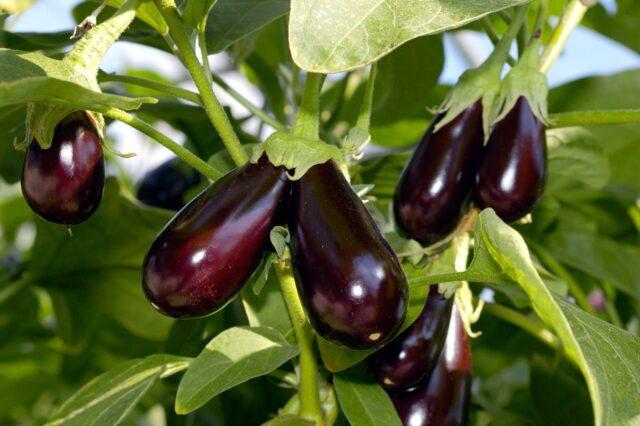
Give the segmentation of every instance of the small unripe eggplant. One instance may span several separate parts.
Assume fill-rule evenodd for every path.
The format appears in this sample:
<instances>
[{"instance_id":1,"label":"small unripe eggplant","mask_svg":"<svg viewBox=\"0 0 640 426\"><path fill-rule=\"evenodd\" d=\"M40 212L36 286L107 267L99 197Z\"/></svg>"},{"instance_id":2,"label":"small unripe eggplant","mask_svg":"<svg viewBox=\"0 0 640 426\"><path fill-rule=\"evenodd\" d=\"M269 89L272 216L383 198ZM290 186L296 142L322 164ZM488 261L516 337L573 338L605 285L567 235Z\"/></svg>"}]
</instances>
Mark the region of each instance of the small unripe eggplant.
<instances>
[{"instance_id":1,"label":"small unripe eggplant","mask_svg":"<svg viewBox=\"0 0 640 426\"><path fill-rule=\"evenodd\" d=\"M403 172L397 186L393 202L395 220L400 233L425 245L438 241L453 231L464 213L464 205L473 188L474 178L479 167L483 148L482 107L479 101L466 108L452 121L434 133L434 127L443 115L436 117L419 143Z\"/></svg>"},{"instance_id":2,"label":"small unripe eggplant","mask_svg":"<svg viewBox=\"0 0 640 426\"><path fill-rule=\"evenodd\" d=\"M389 393L399 416L405 426L425 426L429 425L458 426L467 424L470 401L471 375L471 351L458 310L454 308L444 348L437 365L428 382L408 391L397 391Z\"/></svg>"},{"instance_id":3,"label":"small unripe eggplant","mask_svg":"<svg viewBox=\"0 0 640 426\"><path fill-rule=\"evenodd\" d=\"M520 97L513 108L496 126L484 151L482 164L477 175L474 198L477 205L482 208L492 207L497 215L507 222L515 221L528 214L543 192L547 176L547 152L545 126L533 113L526 98Z\"/></svg>"},{"instance_id":4,"label":"small unripe eggplant","mask_svg":"<svg viewBox=\"0 0 640 426\"><path fill-rule=\"evenodd\" d=\"M373 374L384 388L388 390L399 389L409 389L427 381L438 361L442 350L449 325L453 299L447 299L438 292L438 285L433 285L430 289L427 301L420 315L413 324L392 341L369 358L369 365Z\"/></svg>"},{"instance_id":5,"label":"small unripe eggplant","mask_svg":"<svg viewBox=\"0 0 640 426\"><path fill-rule=\"evenodd\" d=\"M393 337L398 330L406 314L408 293L406 280L401 266L389 245L380 232L368 211L334 163L331 161L312 167L301 179L293 183L292 200L292 210L289 220L291 240L292 267L302 302L308 314L311 324L320 335L326 339L351 348L360 349L379 347Z\"/></svg>"},{"instance_id":6,"label":"small unripe eggplant","mask_svg":"<svg viewBox=\"0 0 640 426\"><path fill-rule=\"evenodd\" d=\"M36 141L32 141L27 150L23 167L21 184L24 197L33 211L46 220L55 223L66 225L78 224L88 219L97 209L102 198L105 179L105 173L101 140L96 127L86 112L75 112L64 118L55 128L51 146L47 149L42 149Z\"/></svg>"},{"instance_id":7,"label":"small unripe eggplant","mask_svg":"<svg viewBox=\"0 0 640 426\"><path fill-rule=\"evenodd\" d=\"M172 317L196 317L210 314L222 307L238 292L257 267L268 244L270 231L279 218L288 181L285 168L275 167L263 156L257 164L246 164L217 181L186 205L165 227L153 242L145 259L143 269L143 289L149 300L161 312Z\"/></svg>"},{"instance_id":8,"label":"small unripe eggplant","mask_svg":"<svg viewBox=\"0 0 640 426\"><path fill-rule=\"evenodd\" d=\"M201 176L194 170L189 168L178 159L172 159L165 162L145 175L140 184L137 193L138 200L148 205L173 210L180 210L185 204L185 194L201 182Z\"/></svg>"}]
</instances>

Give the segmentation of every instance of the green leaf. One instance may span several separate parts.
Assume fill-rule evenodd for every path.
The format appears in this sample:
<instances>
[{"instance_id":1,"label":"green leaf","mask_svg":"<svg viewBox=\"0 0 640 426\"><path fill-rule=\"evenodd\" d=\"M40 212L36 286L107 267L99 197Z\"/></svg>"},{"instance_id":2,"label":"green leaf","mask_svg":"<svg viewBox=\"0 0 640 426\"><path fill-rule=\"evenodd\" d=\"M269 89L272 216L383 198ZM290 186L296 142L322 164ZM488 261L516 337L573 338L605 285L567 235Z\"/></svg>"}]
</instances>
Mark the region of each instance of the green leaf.
<instances>
[{"instance_id":1,"label":"green leaf","mask_svg":"<svg viewBox=\"0 0 640 426\"><path fill-rule=\"evenodd\" d=\"M262 426L314 426L315 422L306 419L298 415L292 414L283 414L285 415L280 415L263 424Z\"/></svg>"},{"instance_id":2,"label":"green leaf","mask_svg":"<svg viewBox=\"0 0 640 426\"><path fill-rule=\"evenodd\" d=\"M476 231L476 240L480 239L491 256L509 277L520 285L530 298L533 308L542 320L556 331L563 344L568 357L576 363L582 372L588 384L595 413L596 424L631 424L640 417L640 359L637 355L640 350L640 338L588 314L571 304L552 294L539 277L532 263L525 243L519 234L500 220L491 209L481 211Z\"/></svg>"},{"instance_id":3,"label":"green leaf","mask_svg":"<svg viewBox=\"0 0 640 426\"><path fill-rule=\"evenodd\" d=\"M3 13L12 14L19 13L23 12L32 6L35 0L0 0L0 12Z\"/></svg>"},{"instance_id":4,"label":"green leaf","mask_svg":"<svg viewBox=\"0 0 640 426\"><path fill-rule=\"evenodd\" d=\"M183 22L188 26L199 30L206 25L207 18L211 10L218 0L186 0L186 6L182 14Z\"/></svg>"},{"instance_id":5,"label":"green leaf","mask_svg":"<svg viewBox=\"0 0 640 426\"><path fill-rule=\"evenodd\" d=\"M289 10L289 0L218 0L213 9L207 22L206 33L207 47L210 53L215 53L223 50L235 42L253 33L278 18L286 14Z\"/></svg>"},{"instance_id":6,"label":"green leaf","mask_svg":"<svg viewBox=\"0 0 640 426\"><path fill-rule=\"evenodd\" d=\"M314 0L292 0L289 29L291 51L295 62L302 68L312 72L333 73L357 68L372 62L388 53L407 41L420 36L437 33L464 25L496 11L524 3L522 0L496 0L489 2L470 2L463 0L452 0L445 2L434 0L413 1L375 0L352 0L347 2L339 0L327 0L319 2Z\"/></svg>"},{"instance_id":7,"label":"green leaf","mask_svg":"<svg viewBox=\"0 0 640 426\"><path fill-rule=\"evenodd\" d=\"M339 403L350 424L354 426L398 426L402 424L388 395L382 388L370 375L362 372L358 367L350 370L334 375L334 385Z\"/></svg>"},{"instance_id":8,"label":"green leaf","mask_svg":"<svg viewBox=\"0 0 640 426\"><path fill-rule=\"evenodd\" d=\"M599 32L604 35L613 39L640 53L640 41L637 36L637 23L640 19L640 10L635 0L616 0L615 7L616 13L612 15L608 12L602 4L598 4L591 8L585 16L583 24Z\"/></svg>"},{"instance_id":9,"label":"green leaf","mask_svg":"<svg viewBox=\"0 0 640 426\"><path fill-rule=\"evenodd\" d=\"M24 153L14 148L14 143L22 138L24 134L24 124L26 113L26 109L24 105L14 105L9 107L0 108L0 122L3 123L3 131L0 135L0 177L8 183L13 183L20 180Z\"/></svg>"},{"instance_id":10,"label":"green leaf","mask_svg":"<svg viewBox=\"0 0 640 426\"><path fill-rule=\"evenodd\" d=\"M37 285L49 288L54 287L74 295L82 295L90 309L99 309L135 334L155 340L164 339L173 321L156 312L146 300L140 286L142 261L154 236L170 218L171 213L160 209L149 208L131 200L122 194L115 179L108 179L100 208L88 221L72 228L74 236L69 237L63 227L37 219L36 224L37 234L33 249L33 255L26 272L29 281Z\"/></svg>"},{"instance_id":11,"label":"green leaf","mask_svg":"<svg viewBox=\"0 0 640 426\"><path fill-rule=\"evenodd\" d=\"M242 300L249 323L253 327L267 327L275 329L283 335L289 341L296 341L293 337L293 328L284 299L282 295L276 274L272 271L269 275L265 284L259 295L256 295L254 291L249 286L245 286L242 292Z\"/></svg>"},{"instance_id":12,"label":"green leaf","mask_svg":"<svg viewBox=\"0 0 640 426\"><path fill-rule=\"evenodd\" d=\"M214 338L193 362L181 382L177 393L175 410L179 414L186 414L195 410L217 395L247 380L267 374L298 354L300 349L296 346L289 344L280 333L273 329L258 327L234 327L224 331Z\"/></svg>"},{"instance_id":13,"label":"green leaf","mask_svg":"<svg viewBox=\"0 0 640 426\"><path fill-rule=\"evenodd\" d=\"M152 0L141 0L140 4L136 12L136 18L142 21L151 27L160 34L168 34L168 28L160 12ZM95 9L104 0L89 0L75 7L73 13L77 20L80 21ZM125 0L107 0L107 4L114 12L124 4ZM104 19L105 16L110 16L111 13L103 12L100 17ZM86 8L82 6L87 4Z\"/></svg>"},{"instance_id":14,"label":"green leaf","mask_svg":"<svg viewBox=\"0 0 640 426\"><path fill-rule=\"evenodd\" d=\"M189 359L167 355L153 355L146 358L128 361L94 379L79 390L57 410L53 413L48 425L102 425L109 426L119 424L133 408L158 378L169 376L187 368Z\"/></svg>"}]
</instances>

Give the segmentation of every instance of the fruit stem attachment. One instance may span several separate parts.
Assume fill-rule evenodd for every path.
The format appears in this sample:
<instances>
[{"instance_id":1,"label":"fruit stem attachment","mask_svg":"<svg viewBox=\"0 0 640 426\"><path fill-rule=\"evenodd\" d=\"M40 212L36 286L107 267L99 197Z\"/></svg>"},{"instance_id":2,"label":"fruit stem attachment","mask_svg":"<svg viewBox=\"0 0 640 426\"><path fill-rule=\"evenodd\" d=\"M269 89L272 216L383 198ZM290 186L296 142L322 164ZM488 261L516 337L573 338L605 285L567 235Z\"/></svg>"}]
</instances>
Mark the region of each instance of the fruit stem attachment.
<instances>
[{"instance_id":1,"label":"fruit stem attachment","mask_svg":"<svg viewBox=\"0 0 640 426\"><path fill-rule=\"evenodd\" d=\"M546 328L542 322L536 319L532 318L512 309L496 303L486 303L483 308L483 312L487 313L497 318L501 319L522 329L538 339L552 348L558 349L562 346L556 335Z\"/></svg>"},{"instance_id":2,"label":"fruit stem attachment","mask_svg":"<svg viewBox=\"0 0 640 426\"><path fill-rule=\"evenodd\" d=\"M521 26L523 25L528 5L519 6L505 33L496 46L490 56L485 63L488 66L502 66L509 56L509 50L512 42L519 32Z\"/></svg>"},{"instance_id":3,"label":"fruit stem attachment","mask_svg":"<svg viewBox=\"0 0 640 426\"><path fill-rule=\"evenodd\" d=\"M570 35L579 24L586 12L595 2L591 0L571 0L567 6L559 23L556 27L552 35L550 40L543 53L540 62L540 68L543 73L548 72L551 66L561 53Z\"/></svg>"},{"instance_id":4,"label":"fruit stem attachment","mask_svg":"<svg viewBox=\"0 0 640 426\"><path fill-rule=\"evenodd\" d=\"M198 60L194 50L186 33L174 0L154 0L168 26L170 35L180 55L181 59L191 76L200 94L205 111L214 127L218 132L229 153L233 160L238 166L244 164L248 158L225 112L214 93L208 77Z\"/></svg>"},{"instance_id":5,"label":"fruit stem attachment","mask_svg":"<svg viewBox=\"0 0 640 426\"><path fill-rule=\"evenodd\" d=\"M307 73L306 78L303 98L295 117L292 131L292 135L314 140L319 140L319 125L320 119L319 108L320 104L319 100L320 92L325 76L324 74L311 73Z\"/></svg>"},{"instance_id":6,"label":"fruit stem attachment","mask_svg":"<svg viewBox=\"0 0 640 426\"><path fill-rule=\"evenodd\" d=\"M491 21L488 17L484 17L481 22L486 34L494 46L498 44L500 40L500 38L496 30ZM507 56L507 61L509 65L514 66L517 61L510 55Z\"/></svg>"},{"instance_id":7,"label":"fruit stem attachment","mask_svg":"<svg viewBox=\"0 0 640 426\"><path fill-rule=\"evenodd\" d=\"M126 29L135 17L140 0L127 0L115 14L100 24L88 30L84 36L76 43L71 51L64 57L64 62L76 69L82 74L89 76L93 79L97 74L100 63L104 55L107 51Z\"/></svg>"},{"instance_id":8,"label":"fruit stem attachment","mask_svg":"<svg viewBox=\"0 0 640 426\"><path fill-rule=\"evenodd\" d=\"M623 110L584 111L550 114L549 119L550 124L547 128L558 128L580 126L589 126L604 125L619 124L636 123L640 122L640 109L627 109Z\"/></svg>"},{"instance_id":9,"label":"fruit stem attachment","mask_svg":"<svg viewBox=\"0 0 640 426\"><path fill-rule=\"evenodd\" d=\"M113 108L98 111L106 116L124 123L138 130L156 141L173 152L185 162L190 165L200 173L214 181L225 175L211 166L190 151L155 129L155 128L144 121L124 111Z\"/></svg>"},{"instance_id":10,"label":"fruit stem attachment","mask_svg":"<svg viewBox=\"0 0 640 426\"><path fill-rule=\"evenodd\" d=\"M323 424L323 412L321 406L319 391L317 365L313 345L314 336L299 298L294 278L288 262L282 261L275 264L275 268L281 289L294 330L295 336L301 351L299 358L300 378L298 391L300 402L300 415L314 420L318 426Z\"/></svg>"}]
</instances>

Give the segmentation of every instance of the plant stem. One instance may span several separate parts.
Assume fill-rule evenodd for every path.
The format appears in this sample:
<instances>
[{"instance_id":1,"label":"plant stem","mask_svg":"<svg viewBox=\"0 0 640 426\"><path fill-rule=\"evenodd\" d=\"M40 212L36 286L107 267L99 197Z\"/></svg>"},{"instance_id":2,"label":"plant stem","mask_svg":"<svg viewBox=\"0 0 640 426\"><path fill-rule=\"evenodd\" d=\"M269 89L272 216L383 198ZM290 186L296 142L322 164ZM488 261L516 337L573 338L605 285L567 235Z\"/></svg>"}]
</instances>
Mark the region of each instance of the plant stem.
<instances>
[{"instance_id":1,"label":"plant stem","mask_svg":"<svg viewBox=\"0 0 640 426\"><path fill-rule=\"evenodd\" d=\"M542 322L538 320L525 315L517 311L496 303L486 303L483 308L483 311L495 317L510 323L524 330L544 343L553 348L556 349L560 348L561 344L559 340L555 334L546 328Z\"/></svg>"},{"instance_id":2,"label":"plant stem","mask_svg":"<svg viewBox=\"0 0 640 426\"><path fill-rule=\"evenodd\" d=\"M535 253L542 262L542 263L548 267L550 271L565 281L568 286L570 292L574 297L578 305L584 310L596 316L596 313L588 302L588 298L578 283L567 269L560 263L542 246L530 240L527 240L527 244Z\"/></svg>"},{"instance_id":3,"label":"plant stem","mask_svg":"<svg viewBox=\"0 0 640 426\"><path fill-rule=\"evenodd\" d=\"M261 108L254 105L241 94L226 83L223 79L216 75L212 75L213 82L220 87L237 101L255 116L261 120L264 123L281 132L288 132L288 127L266 114Z\"/></svg>"},{"instance_id":4,"label":"plant stem","mask_svg":"<svg viewBox=\"0 0 640 426\"><path fill-rule=\"evenodd\" d=\"M204 29L199 31L198 32L198 43L200 50L201 56L202 68L204 72L207 77L210 85L212 82L212 74L209 63L208 58L208 51L206 41L206 34Z\"/></svg>"},{"instance_id":5,"label":"plant stem","mask_svg":"<svg viewBox=\"0 0 640 426\"><path fill-rule=\"evenodd\" d=\"M484 17L481 22L484 28L486 34L489 38L491 42L494 46L498 44L500 40L500 38L495 28L488 17ZM514 66L517 61L510 55L508 55L507 59L508 65Z\"/></svg>"},{"instance_id":6,"label":"plant stem","mask_svg":"<svg viewBox=\"0 0 640 426\"><path fill-rule=\"evenodd\" d=\"M98 111L106 116L122 122L136 129L145 134L173 152L185 162L205 176L215 181L225 174L212 167L187 149L177 143L163 134L147 123L139 119L124 111L113 108Z\"/></svg>"},{"instance_id":7,"label":"plant stem","mask_svg":"<svg viewBox=\"0 0 640 426\"><path fill-rule=\"evenodd\" d=\"M197 104L202 105L202 101L198 93L171 85L140 77L104 73L100 73L98 77L100 82L115 82L129 84L147 88L170 95L176 98L183 99Z\"/></svg>"},{"instance_id":8,"label":"plant stem","mask_svg":"<svg viewBox=\"0 0 640 426\"><path fill-rule=\"evenodd\" d=\"M510 47L513 40L517 35L524 21L528 5L518 7L515 14L503 36L495 47L489 58L486 61L484 66L497 66L502 67L502 66L509 54Z\"/></svg>"},{"instance_id":9,"label":"plant stem","mask_svg":"<svg viewBox=\"0 0 640 426\"><path fill-rule=\"evenodd\" d=\"M549 43L546 47L542 55L540 62L541 72L546 73L562 51L570 35L579 24L587 10L594 3L593 0L570 0L559 23L556 27L552 35Z\"/></svg>"},{"instance_id":10,"label":"plant stem","mask_svg":"<svg viewBox=\"0 0 640 426\"><path fill-rule=\"evenodd\" d=\"M632 123L636 123L640 122L640 109L627 109L625 110L584 111L550 114L549 118L550 124L547 128L558 128L578 126L589 126Z\"/></svg>"},{"instance_id":11,"label":"plant stem","mask_svg":"<svg viewBox=\"0 0 640 426\"><path fill-rule=\"evenodd\" d=\"M602 283L603 289L607 299L605 304L605 308L608 315L612 323L620 328L624 329L624 325L615 306L616 294L617 293L614 287L610 283L606 281Z\"/></svg>"},{"instance_id":12,"label":"plant stem","mask_svg":"<svg viewBox=\"0 0 640 426\"><path fill-rule=\"evenodd\" d=\"M323 74L307 73L303 98L294 120L292 132L293 135L315 140L319 139L319 100L320 90L325 77Z\"/></svg>"},{"instance_id":13,"label":"plant stem","mask_svg":"<svg viewBox=\"0 0 640 426\"><path fill-rule=\"evenodd\" d=\"M279 262L275 266L281 289L294 330L295 336L301 351L299 359L300 381L298 390L300 402L300 415L312 419L318 424L323 424L323 412L321 406L318 383L317 363L315 357L313 342L314 337L298 295L294 278L291 271L290 266L287 262Z\"/></svg>"},{"instance_id":14,"label":"plant stem","mask_svg":"<svg viewBox=\"0 0 640 426\"><path fill-rule=\"evenodd\" d=\"M224 110L215 95L209 82L209 78L202 68L196 56L193 48L184 30L183 25L174 0L154 0L168 26L170 35L180 53L182 61L189 72L200 94L204 108L210 120L218 132L230 155L237 165L241 165L246 162L248 158Z\"/></svg>"},{"instance_id":15,"label":"plant stem","mask_svg":"<svg viewBox=\"0 0 640 426\"><path fill-rule=\"evenodd\" d=\"M366 88L365 96L364 97L356 124L356 126L364 130L369 131L372 107L376 76L377 76L377 64L373 63L371 66Z\"/></svg>"}]
</instances>

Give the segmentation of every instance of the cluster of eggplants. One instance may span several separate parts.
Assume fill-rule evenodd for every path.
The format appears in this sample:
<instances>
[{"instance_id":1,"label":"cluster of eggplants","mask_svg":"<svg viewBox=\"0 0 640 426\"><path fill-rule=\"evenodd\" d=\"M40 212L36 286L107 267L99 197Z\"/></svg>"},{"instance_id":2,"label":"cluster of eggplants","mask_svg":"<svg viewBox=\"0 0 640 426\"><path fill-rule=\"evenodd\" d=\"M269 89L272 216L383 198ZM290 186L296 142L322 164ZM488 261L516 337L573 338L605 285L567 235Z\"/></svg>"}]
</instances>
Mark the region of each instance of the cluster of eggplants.
<instances>
[{"instance_id":1,"label":"cluster of eggplants","mask_svg":"<svg viewBox=\"0 0 640 426\"><path fill-rule=\"evenodd\" d=\"M181 209L185 204L185 196L189 190L197 186L201 181L200 174L176 158L173 158L163 163L145 175L139 185L136 196L138 200L150 206L158 207L176 211Z\"/></svg>"},{"instance_id":2,"label":"cluster of eggplants","mask_svg":"<svg viewBox=\"0 0 640 426\"><path fill-rule=\"evenodd\" d=\"M270 230L275 224L288 223L291 234L292 267L302 302L315 329L324 338L352 348L370 348L382 345L397 332L405 316L407 303L407 284L400 264L364 206L332 161L314 166L299 181L289 182L284 167L274 167L264 155L257 164L247 164L216 182L181 210L156 237L145 259L143 270L143 287L148 298L158 310L173 317L193 317L207 315L224 306L239 290L256 268L268 243Z\"/></svg>"},{"instance_id":3,"label":"cluster of eggplants","mask_svg":"<svg viewBox=\"0 0 640 426\"><path fill-rule=\"evenodd\" d=\"M496 126L489 138L487 145L483 148L482 109L479 101L468 107L451 122L434 133L434 126L443 116L436 117L417 147L398 182L394 198L394 214L398 230L404 235L426 245L436 242L454 230L464 212L466 202L471 194L475 202L481 208L491 207L504 220L510 222L526 216L542 194L546 181L547 158L545 129L543 124L533 113L525 97L520 97L513 108Z\"/></svg>"},{"instance_id":4,"label":"cluster of eggplants","mask_svg":"<svg viewBox=\"0 0 640 426\"><path fill-rule=\"evenodd\" d=\"M103 154L100 136L90 116L84 112L76 112L67 116L55 127L51 146L44 150L34 139L27 149L23 167L21 184L24 197L33 211L46 220L55 223L66 225L78 224L88 219L97 209L101 201L104 187L105 177Z\"/></svg>"},{"instance_id":5,"label":"cluster of eggplants","mask_svg":"<svg viewBox=\"0 0 640 426\"><path fill-rule=\"evenodd\" d=\"M438 425L455 426L467 424L470 401L471 373L472 367L470 346L459 313L454 306L444 346L428 380L410 389L389 391L389 395L400 418L405 426L417 426Z\"/></svg>"}]
</instances>

